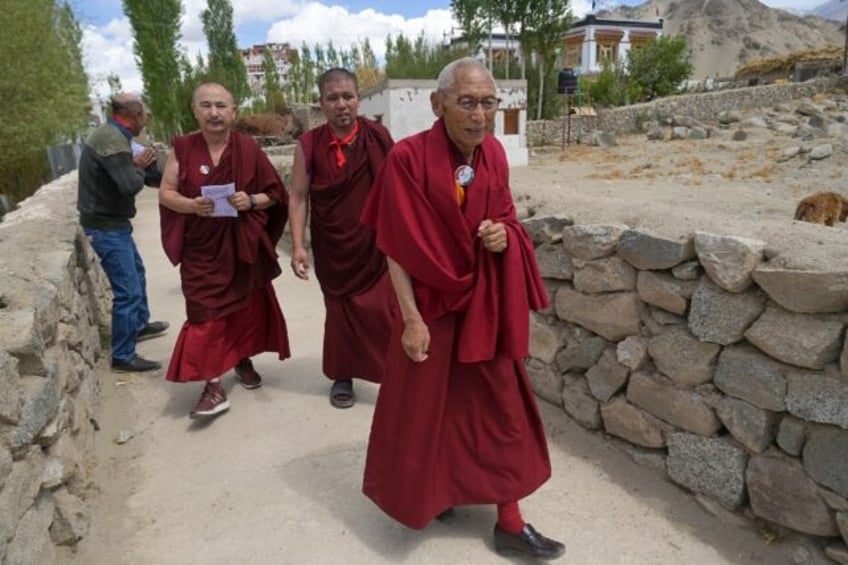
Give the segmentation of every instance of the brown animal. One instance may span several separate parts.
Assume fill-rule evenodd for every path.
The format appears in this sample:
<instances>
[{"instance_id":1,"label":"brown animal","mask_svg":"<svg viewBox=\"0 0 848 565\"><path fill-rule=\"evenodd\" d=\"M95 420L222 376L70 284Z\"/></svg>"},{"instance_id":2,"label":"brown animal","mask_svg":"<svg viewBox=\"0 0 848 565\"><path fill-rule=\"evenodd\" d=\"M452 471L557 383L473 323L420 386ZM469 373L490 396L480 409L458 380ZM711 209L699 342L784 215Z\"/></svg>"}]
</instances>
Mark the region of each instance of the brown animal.
<instances>
[{"instance_id":1,"label":"brown animal","mask_svg":"<svg viewBox=\"0 0 848 565\"><path fill-rule=\"evenodd\" d=\"M795 214L794 219L823 225L832 226L836 221L845 222L848 217L848 199L838 193L830 192L817 192L802 199L797 208Z\"/></svg>"}]
</instances>

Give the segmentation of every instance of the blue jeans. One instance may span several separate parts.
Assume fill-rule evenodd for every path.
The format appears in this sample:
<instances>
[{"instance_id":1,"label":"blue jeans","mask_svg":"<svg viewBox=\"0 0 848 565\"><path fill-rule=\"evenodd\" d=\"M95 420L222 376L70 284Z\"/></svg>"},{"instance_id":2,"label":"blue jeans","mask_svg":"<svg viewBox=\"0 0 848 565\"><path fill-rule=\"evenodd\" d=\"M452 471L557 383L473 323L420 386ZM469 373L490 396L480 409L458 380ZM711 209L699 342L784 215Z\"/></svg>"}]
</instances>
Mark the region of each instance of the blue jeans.
<instances>
[{"instance_id":1,"label":"blue jeans","mask_svg":"<svg viewBox=\"0 0 848 565\"><path fill-rule=\"evenodd\" d=\"M129 362L136 356L136 344L138 331L148 324L150 316L146 292L146 282L144 265L133 240L132 227L106 230L87 228L83 230L91 239L92 245L111 284L113 296L112 313L112 361Z\"/></svg>"}]
</instances>

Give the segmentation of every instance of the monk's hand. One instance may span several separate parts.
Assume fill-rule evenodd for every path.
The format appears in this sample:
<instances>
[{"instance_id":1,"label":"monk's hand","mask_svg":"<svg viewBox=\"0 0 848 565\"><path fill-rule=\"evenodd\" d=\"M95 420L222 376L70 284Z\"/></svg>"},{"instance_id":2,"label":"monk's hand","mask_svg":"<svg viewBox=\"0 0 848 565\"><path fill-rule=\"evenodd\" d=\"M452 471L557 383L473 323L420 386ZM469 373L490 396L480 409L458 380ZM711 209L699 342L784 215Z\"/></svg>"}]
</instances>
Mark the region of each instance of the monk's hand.
<instances>
[{"instance_id":1,"label":"monk's hand","mask_svg":"<svg viewBox=\"0 0 848 565\"><path fill-rule=\"evenodd\" d=\"M492 252L499 253L504 251L507 246L507 232L504 224L500 222L496 223L486 219L481 222L478 228L477 233L486 249Z\"/></svg>"},{"instance_id":2,"label":"monk's hand","mask_svg":"<svg viewBox=\"0 0 848 565\"><path fill-rule=\"evenodd\" d=\"M429 330L426 324L421 320L410 320L405 322L404 330L401 339L403 348L405 352L413 361L418 362L425 361L428 357L430 338Z\"/></svg>"},{"instance_id":3,"label":"monk's hand","mask_svg":"<svg viewBox=\"0 0 848 565\"><path fill-rule=\"evenodd\" d=\"M298 247L292 250L291 267L296 277L307 281L309 277L309 269L308 252L302 247Z\"/></svg>"},{"instance_id":4,"label":"monk's hand","mask_svg":"<svg viewBox=\"0 0 848 565\"><path fill-rule=\"evenodd\" d=\"M199 196L191 200L191 207L194 214L207 217L211 216L214 210L214 203L211 199Z\"/></svg>"},{"instance_id":5,"label":"monk's hand","mask_svg":"<svg viewBox=\"0 0 848 565\"><path fill-rule=\"evenodd\" d=\"M250 197L245 191L239 191L234 193L227 198L229 203L234 208L239 211L246 211L250 210Z\"/></svg>"}]
</instances>

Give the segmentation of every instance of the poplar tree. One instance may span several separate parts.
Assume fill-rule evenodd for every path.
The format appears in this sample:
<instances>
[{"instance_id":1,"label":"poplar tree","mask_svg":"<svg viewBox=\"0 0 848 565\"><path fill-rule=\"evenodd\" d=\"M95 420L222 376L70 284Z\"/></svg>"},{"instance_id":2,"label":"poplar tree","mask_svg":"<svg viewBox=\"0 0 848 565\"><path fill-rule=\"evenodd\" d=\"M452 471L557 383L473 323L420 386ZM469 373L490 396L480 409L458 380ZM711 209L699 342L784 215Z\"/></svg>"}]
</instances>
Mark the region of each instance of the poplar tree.
<instances>
[{"instance_id":1,"label":"poplar tree","mask_svg":"<svg viewBox=\"0 0 848 565\"><path fill-rule=\"evenodd\" d=\"M489 28L488 22L489 12L488 14L489 0L451 0L450 4L451 10L461 29L471 55L475 56L481 47L483 39Z\"/></svg>"},{"instance_id":2,"label":"poplar tree","mask_svg":"<svg viewBox=\"0 0 848 565\"><path fill-rule=\"evenodd\" d=\"M528 51L532 50L537 53L538 89L536 100L536 119L543 119L546 91L550 91L555 77L553 72L555 65L557 52L561 48L564 34L571 25L571 13L568 0L531 0L530 9L526 23L527 29L525 40L526 44L521 46Z\"/></svg>"},{"instance_id":3,"label":"poplar tree","mask_svg":"<svg viewBox=\"0 0 848 565\"><path fill-rule=\"evenodd\" d=\"M73 11L68 3L51 0L0 0L0 98L3 102L5 112L0 124L0 192L15 202L32 194L46 179L48 168L46 150L49 145L70 141L85 131L87 114L89 110L88 81L83 69L81 50L82 33Z\"/></svg>"},{"instance_id":4,"label":"poplar tree","mask_svg":"<svg viewBox=\"0 0 848 565\"><path fill-rule=\"evenodd\" d=\"M271 49L266 48L263 53L262 66L264 77L264 85L265 103L266 111L279 113L285 105L285 101L280 84L280 79L276 64Z\"/></svg>"},{"instance_id":5,"label":"poplar tree","mask_svg":"<svg viewBox=\"0 0 848 565\"><path fill-rule=\"evenodd\" d=\"M233 9L229 0L208 0L207 7L201 14L201 18L209 49L208 58L209 79L221 83L230 90L237 105L250 96L246 67L239 51L234 31L233 16Z\"/></svg>"},{"instance_id":6,"label":"poplar tree","mask_svg":"<svg viewBox=\"0 0 848 565\"><path fill-rule=\"evenodd\" d=\"M148 128L160 137L168 140L174 135L183 132L180 125L185 113L189 113L187 102L178 98L181 84L180 54L178 45L182 6L180 0L122 0L124 9L133 31L136 60L141 72L146 98L151 114L151 121Z\"/></svg>"}]
</instances>

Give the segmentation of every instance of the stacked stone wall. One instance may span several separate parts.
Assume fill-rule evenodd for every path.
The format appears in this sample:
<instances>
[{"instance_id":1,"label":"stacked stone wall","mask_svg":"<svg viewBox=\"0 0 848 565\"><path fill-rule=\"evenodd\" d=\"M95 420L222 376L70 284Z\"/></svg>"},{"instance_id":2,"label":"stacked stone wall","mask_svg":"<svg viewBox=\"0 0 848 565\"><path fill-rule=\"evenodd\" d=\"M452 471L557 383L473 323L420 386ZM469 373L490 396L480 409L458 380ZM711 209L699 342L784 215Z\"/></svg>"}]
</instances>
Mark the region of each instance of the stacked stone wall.
<instances>
[{"instance_id":1,"label":"stacked stone wall","mask_svg":"<svg viewBox=\"0 0 848 565\"><path fill-rule=\"evenodd\" d=\"M655 462L672 481L695 494L780 527L828 539L831 556L848 557L848 461L848 343L844 334L848 315L848 272L795 272L770 265L763 257L767 242L701 231L679 239L659 237L620 225L574 225L565 217L526 220L552 303L547 310L533 315L531 353L527 367L537 395L562 408L564 415L586 428L617 437L642 459Z\"/></svg>"},{"instance_id":2,"label":"stacked stone wall","mask_svg":"<svg viewBox=\"0 0 848 565\"><path fill-rule=\"evenodd\" d=\"M107 331L110 302L107 280L79 225L75 208L76 175L67 175L43 187L0 222L0 439L0 561L5 565L56 563L58 545L75 545L88 531L88 516L83 498L88 487L95 428L94 412L99 390L95 369Z\"/></svg>"},{"instance_id":3,"label":"stacked stone wall","mask_svg":"<svg viewBox=\"0 0 848 565\"><path fill-rule=\"evenodd\" d=\"M584 134L590 131L602 131L609 134L620 135L643 133L649 125L664 122L676 115L685 115L701 121L716 121L720 113L732 110L747 110L771 107L813 97L818 94L836 89L845 89L848 84L848 77L818 79L800 83L775 84L665 97L650 102L619 107L597 109L598 116L589 118L571 117L571 143L577 139L578 131ZM564 121L560 119L533 121L527 123L527 146L560 145L563 140Z\"/></svg>"}]
</instances>

